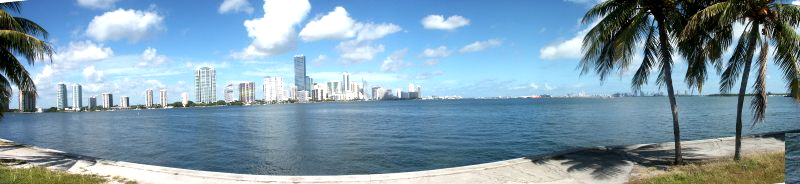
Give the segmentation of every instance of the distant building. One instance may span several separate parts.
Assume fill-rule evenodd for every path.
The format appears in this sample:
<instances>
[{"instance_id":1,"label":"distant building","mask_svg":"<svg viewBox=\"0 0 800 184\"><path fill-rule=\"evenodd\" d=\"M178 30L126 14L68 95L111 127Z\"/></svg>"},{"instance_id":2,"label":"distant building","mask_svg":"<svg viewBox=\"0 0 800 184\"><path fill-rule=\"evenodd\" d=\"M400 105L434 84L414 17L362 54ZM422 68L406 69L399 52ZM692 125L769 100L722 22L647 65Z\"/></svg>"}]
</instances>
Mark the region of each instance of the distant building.
<instances>
[{"instance_id":1,"label":"distant building","mask_svg":"<svg viewBox=\"0 0 800 184\"><path fill-rule=\"evenodd\" d=\"M63 82L59 82L57 85L57 108L62 110L66 108L67 106L67 91L66 86Z\"/></svg>"},{"instance_id":2,"label":"distant building","mask_svg":"<svg viewBox=\"0 0 800 184\"><path fill-rule=\"evenodd\" d=\"M35 112L36 110L36 94L32 91L20 91L18 99L19 101L19 111L24 112Z\"/></svg>"},{"instance_id":3,"label":"distant building","mask_svg":"<svg viewBox=\"0 0 800 184\"><path fill-rule=\"evenodd\" d=\"M327 84L327 89L328 93L332 94L336 94L341 93L341 85L339 81L328 81Z\"/></svg>"},{"instance_id":4,"label":"distant building","mask_svg":"<svg viewBox=\"0 0 800 184\"><path fill-rule=\"evenodd\" d=\"M234 84L228 84L224 89L224 100L226 103L230 103L235 101L234 96L233 98L234 92Z\"/></svg>"},{"instance_id":5,"label":"distant building","mask_svg":"<svg viewBox=\"0 0 800 184\"><path fill-rule=\"evenodd\" d=\"M408 92L415 92L415 85L412 83L411 82L408 86Z\"/></svg>"},{"instance_id":6,"label":"distant building","mask_svg":"<svg viewBox=\"0 0 800 184\"><path fill-rule=\"evenodd\" d=\"M342 93L347 93L351 91L352 90L351 87L350 77L350 73L346 72L343 72L342 77L342 87L343 85Z\"/></svg>"},{"instance_id":7,"label":"distant building","mask_svg":"<svg viewBox=\"0 0 800 184\"><path fill-rule=\"evenodd\" d=\"M213 67L200 67L196 69L195 76L196 98L198 103L209 103L216 102L216 80L215 71Z\"/></svg>"},{"instance_id":8,"label":"distant building","mask_svg":"<svg viewBox=\"0 0 800 184\"><path fill-rule=\"evenodd\" d=\"M298 91L307 90L305 89L306 83L305 81L306 77L306 73L305 56L303 55L298 55L294 56L294 85Z\"/></svg>"},{"instance_id":9,"label":"distant building","mask_svg":"<svg viewBox=\"0 0 800 184\"><path fill-rule=\"evenodd\" d=\"M73 101L72 106L75 111L80 111L82 107L82 87L80 84L76 83L72 85L73 94L72 95Z\"/></svg>"},{"instance_id":10,"label":"distant building","mask_svg":"<svg viewBox=\"0 0 800 184\"><path fill-rule=\"evenodd\" d=\"M127 96L121 96L121 100L120 105L121 103L120 107L123 108L129 108L130 106L129 101L129 97Z\"/></svg>"},{"instance_id":11,"label":"distant building","mask_svg":"<svg viewBox=\"0 0 800 184\"><path fill-rule=\"evenodd\" d=\"M297 97L298 102L303 103L305 103L309 101L308 96L309 96L309 92L307 91L298 91L297 93L298 97L298 99Z\"/></svg>"},{"instance_id":12,"label":"distant building","mask_svg":"<svg viewBox=\"0 0 800 184\"><path fill-rule=\"evenodd\" d=\"M312 91L313 83L313 78L308 77L310 76L305 76L305 81L304 79L305 85L304 90L310 91L311 89Z\"/></svg>"},{"instance_id":13,"label":"distant building","mask_svg":"<svg viewBox=\"0 0 800 184\"><path fill-rule=\"evenodd\" d=\"M162 89L161 91L160 89L160 104L162 108L163 108L167 107L169 102L168 101L167 91L166 89Z\"/></svg>"},{"instance_id":14,"label":"distant building","mask_svg":"<svg viewBox=\"0 0 800 184\"><path fill-rule=\"evenodd\" d=\"M189 100L188 93L184 92L181 93L182 102L181 100L183 107L187 107L189 102Z\"/></svg>"},{"instance_id":15,"label":"distant building","mask_svg":"<svg viewBox=\"0 0 800 184\"><path fill-rule=\"evenodd\" d=\"M113 107L113 94L109 93L102 93L103 100L102 107L106 109Z\"/></svg>"},{"instance_id":16,"label":"distant building","mask_svg":"<svg viewBox=\"0 0 800 184\"><path fill-rule=\"evenodd\" d=\"M284 83L281 77L275 76L268 76L264 78L263 90L264 92L264 100L267 101L281 101L284 99L283 95L284 87Z\"/></svg>"},{"instance_id":17,"label":"distant building","mask_svg":"<svg viewBox=\"0 0 800 184\"><path fill-rule=\"evenodd\" d=\"M248 82L243 82L239 84L239 100L244 103L251 103L255 102L255 83L251 81L246 81Z\"/></svg>"},{"instance_id":18,"label":"distant building","mask_svg":"<svg viewBox=\"0 0 800 184\"><path fill-rule=\"evenodd\" d=\"M311 99L314 101L322 101L327 99L327 95L326 88L324 85L318 84L314 84L311 93Z\"/></svg>"},{"instance_id":19,"label":"distant building","mask_svg":"<svg viewBox=\"0 0 800 184\"><path fill-rule=\"evenodd\" d=\"M383 97L384 93L382 88L380 87L373 87L372 90L372 100L381 100Z\"/></svg>"},{"instance_id":20,"label":"distant building","mask_svg":"<svg viewBox=\"0 0 800 184\"><path fill-rule=\"evenodd\" d=\"M97 107L97 103L96 101L97 97L95 96L91 96L89 99L89 105L87 110L92 111L96 109Z\"/></svg>"},{"instance_id":21,"label":"distant building","mask_svg":"<svg viewBox=\"0 0 800 184\"><path fill-rule=\"evenodd\" d=\"M154 99L153 90L148 88L145 93L146 93L146 100L145 107L150 108L154 107L153 106Z\"/></svg>"}]
</instances>

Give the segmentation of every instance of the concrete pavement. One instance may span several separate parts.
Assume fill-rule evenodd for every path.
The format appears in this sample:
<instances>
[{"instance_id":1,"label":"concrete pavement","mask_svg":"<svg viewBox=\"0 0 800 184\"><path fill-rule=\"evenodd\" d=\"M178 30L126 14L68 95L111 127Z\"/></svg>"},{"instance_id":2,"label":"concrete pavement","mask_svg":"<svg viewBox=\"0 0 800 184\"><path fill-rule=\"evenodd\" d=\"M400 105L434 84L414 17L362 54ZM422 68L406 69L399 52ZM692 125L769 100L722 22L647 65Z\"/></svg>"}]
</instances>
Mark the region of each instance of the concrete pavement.
<instances>
[{"instance_id":1,"label":"concrete pavement","mask_svg":"<svg viewBox=\"0 0 800 184\"><path fill-rule=\"evenodd\" d=\"M0 160L20 160L25 162L14 167L40 166L77 173L122 177L142 183L317 183L482 183L623 183L633 178L644 176L651 168L665 168L672 161L673 143L595 147L542 156L534 156L468 166L411 172L380 174L324 176L284 176L237 174L181 169L108 160L66 153L56 150L14 144L10 141L0 139ZM696 161L731 157L733 153L734 141L732 137L691 141L683 141L684 158L688 161ZM743 149L744 153L773 152L784 151L783 133L760 136L750 136L743 139Z\"/></svg>"}]
</instances>

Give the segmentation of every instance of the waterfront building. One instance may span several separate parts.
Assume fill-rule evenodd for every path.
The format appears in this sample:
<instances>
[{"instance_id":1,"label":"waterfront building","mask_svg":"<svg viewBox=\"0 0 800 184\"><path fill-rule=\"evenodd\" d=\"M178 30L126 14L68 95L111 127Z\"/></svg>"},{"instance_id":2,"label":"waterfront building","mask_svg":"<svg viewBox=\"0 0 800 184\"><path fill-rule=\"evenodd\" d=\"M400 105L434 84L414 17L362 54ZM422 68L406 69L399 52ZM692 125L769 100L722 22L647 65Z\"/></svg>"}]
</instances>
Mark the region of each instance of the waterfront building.
<instances>
[{"instance_id":1,"label":"waterfront building","mask_svg":"<svg viewBox=\"0 0 800 184\"><path fill-rule=\"evenodd\" d=\"M198 103L209 103L216 102L216 80L215 71L213 67L200 67L196 69L195 75L196 99Z\"/></svg>"},{"instance_id":2,"label":"waterfront building","mask_svg":"<svg viewBox=\"0 0 800 184\"><path fill-rule=\"evenodd\" d=\"M326 90L326 86L325 85L317 84L315 83L311 92L311 96L313 101L323 101L327 99L328 97Z\"/></svg>"},{"instance_id":3,"label":"waterfront building","mask_svg":"<svg viewBox=\"0 0 800 184\"><path fill-rule=\"evenodd\" d=\"M305 78L307 77L306 74L305 55L297 55L295 56L294 57L294 85L298 91L306 90L305 86L306 86Z\"/></svg>"},{"instance_id":4,"label":"waterfront building","mask_svg":"<svg viewBox=\"0 0 800 184\"><path fill-rule=\"evenodd\" d=\"M146 98L145 107L150 108L154 107L153 106L153 99L154 101L153 90L149 88L147 88L145 94L146 92Z\"/></svg>"},{"instance_id":5,"label":"waterfront building","mask_svg":"<svg viewBox=\"0 0 800 184\"><path fill-rule=\"evenodd\" d=\"M415 92L417 93L418 98L422 98L422 94L421 92L422 86L417 85L417 88Z\"/></svg>"},{"instance_id":6,"label":"waterfront building","mask_svg":"<svg viewBox=\"0 0 800 184\"><path fill-rule=\"evenodd\" d=\"M298 99L297 97L298 102L303 103L305 103L309 101L308 96L309 96L309 92L307 91L298 91L297 93L298 97Z\"/></svg>"},{"instance_id":7,"label":"waterfront building","mask_svg":"<svg viewBox=\"0 0 800 184\"><path fill-rule=\"evenodd\" d=\"M102 107L106 109L113 107L113 94L109 93L102 93L103 100Z\"/></svg>"},{"instance_id":8,"label":"waterfront building","mask_svg":"<svg viewBox=\"0 0 800 184\"><path fill-rule=\"evenodd\" d=\"M310 76L305 76L305 81L304 79L305 85L304 90L305 90L309 91L313 89L313 78L308 77Z\"/></svg>"},{"instance_id":9,"label":"waterfront building","mask_svg":"<svg viewBox=\"0 0 800 184\"><path fill-rule=\"evenodd\" d=\"M130 106L129 101L129 97L127 96L121 96L121 100L120 105L121 103L121 108L129 108Z\"/></svg>"},{"instance_id":10,"label":"waterfront building","mask_svg":"<svg viewBox=\"0 0 800 184\"><path fill-rule=\"evenodd\" d=\"M297 100L297 94L298 90L296 85L293 85L289 88L291 88L289 91L289 97L290 99L294 99Z\"/></svg>"},{"instance_id":11,"label":"waterfront building","mask_svg":"<svg viewBox=\"0 0 800 184\"><path fill-rule=\"evenodd\" d=\"M76 83L72 85L73 94L72 95L73 101L72 106L73 110L78 111L80 111L82 107L82 87L80 84Z\"/></svg>"},{"instance_id":12,"label":"waterfront building","mask_svg":"<svg viewBox=\"0 0 800 184\"><path fill-rule=\"evenodd\" d=\"M331 94L336 94L340 93L340 82L338 81L328 81L327 83L326 81L327 87L327 91Z\"/></svg>"},{"instance_id":13,"label":"waterfront building","mask_svg":"<svg viewBox=\"0 0 800 184\"><path fill-rule=\"evenodd\" d=\"M343 88L342 91L343 93L347 93L351 91L350 73L346 72L343 72L342 77L342 84Z\"/></svg>"},{"instance_id":14,"label":"waterfront building","mask_svg":"<svg viewBox=\"0 0 800 184\"><path fill-rule=\"evenodd\" d=\"M372 100L381 100L383 98L384 94L385 93L381 87L373 87L372 90Z\"/></svg>"},{"instance_id":15,"label":"waterfront building","mask_svg":"<svg viewBox=\"0 0 800 184\"><path fill-rule=\"evenodd\" d=\"M19 102L19 111L24 112L35 112L36 110L36 96L34 92L32 91L20 91L19 94L18 98Z\"/></svg>"},{"instance_id":16,"label":"waterfront building","mask_svg":"<svg viewBox=\"0 0 800 184\"><path fill-rule=\"evenodd\" d=\"M162 89L161 91L160 89L160 104L162 108L163 108L167 107L169 102L168 101L167 91L166 89Z\"/></svg>"},{"instance_id":17,"label":"waterfront building","mask_svg":"<svg viewBox=\"0 0 800 184\"><path fill-rule=\"evenodd\" d=\"M97 98L96 96L92 96L90 97L89 98L89 105L87 110L90 111L92 111L96 109L97 104L96 100Z\"/></svg>"},{"instance_id":18,"label":"waterfront building","mask_svg":"<svg viewBox=\"0 0 800 184\"><path fill-rule=\"evenodd\" d=\"M248 82L243 82L239 84L239 100L244 103L251 103L255 102L255 83L251 81L246 81Z\"/></svg>"},{"instance_id":19,"label":"waterfront building","mask_svg":"<svg viewBox=\"0 0 800 184\"><path fill-rule=\"evenodd\" d=\"M398 88L394 91L394 95L395 99L398 99L402 97L402 93L403 93L402 89Z\"/></svg>"},{"instance_id":20,"label":"waterfront building","mask_svg":"<svg viewBox=\"0 0 800 184\"><path fill-rule=\"evenodd\" d=\"M59 82L57 85L57 108L61 110L65 109L67 106L67 91L66 86L63 82Z\"/></svg>"},{"instance_id":21,"label":"waterfront building","mask_svg":"<svg viewBox=\"0 0 800 184\"><path fill-rule=\"evenodd\" d=\"M186 92L182 92L181 95L181 99L183 100L181 100L183 107L187 107L189 102L189 100L188 93Z\"/></svg>"},{"instance_id":22,"label":"waterfront building","mask_svg":"<svg viewBox=\"0 0 800 184\"><path fill-rule=\"evenodd\" d=\"M284 87L284 83L282 79L282 77L274 76L265 76L264 79L263 89L264 93L264 100L268 102L271 101L276 101L274 102L280 101L284 99L283 95Z\"/></svg>"},{"instance_id":23,"label":"waterfront building","mask_svg":"<svg viewBox=\"0 0 800 184\"><path fill-rule=\"evenodd\" d=\"M234 84L228 84L224 89L224 100L226 103L230 103L235 101L233 96L234 94Z\"/></svg>"},{"instance_id":24,"label":"waterfront building","mask_svg":"<svg viewBox=\"0 0 800 184\"><path fill-rule=\"evenodd\" d=\"M408 88L408 92L415 92L415 85L413 83L409 83Z\"/></svg>"},{"instance_id":25,"label":"waterfront building","mask_svg":"<svg viewBox=\"0 0 800 184\"><path fill-rule=\"evenodd\" d=\"M395 94L392 89L387 88L385 90L384 88L384 93L383 95L385 96L381 99L386 100L390 100L395 98Z\"/></svg>"}]
</instances>

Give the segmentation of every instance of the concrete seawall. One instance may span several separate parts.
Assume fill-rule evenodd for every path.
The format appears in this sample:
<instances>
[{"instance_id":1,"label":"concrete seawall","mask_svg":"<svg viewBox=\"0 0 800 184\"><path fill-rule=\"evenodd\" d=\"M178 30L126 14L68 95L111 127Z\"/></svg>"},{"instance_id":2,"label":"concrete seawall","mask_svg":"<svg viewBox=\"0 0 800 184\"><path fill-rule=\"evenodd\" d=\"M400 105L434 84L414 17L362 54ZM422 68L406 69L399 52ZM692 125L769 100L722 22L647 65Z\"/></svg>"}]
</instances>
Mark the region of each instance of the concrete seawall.
<instances>
[{"instance_id":1,"label":"concrete seawall","mask_svg":"<svg viewBox=\"0 0 800 184\"><path fill-rule=\"evenodd\" d=\"M321 176L282 176L239 174L182 169L108 160L66 153L56 150L15 144L9 140L0 139L0 159L17 159L25 162L14 167L41 166L76 173L123 177L142 183L317 183L624 183L632 177L639 177L646 168L664 168L672 159L674 145L670 143L595 147L541 156L519 158L482 164L422 171L380 174ZM733 137L690 141L683 141L684 159L688 161L728 158L733 155L734 143ZM743 140L743 150L744 154L784 151L783 133L747 136Z\"/></svg>"}]
</instances>

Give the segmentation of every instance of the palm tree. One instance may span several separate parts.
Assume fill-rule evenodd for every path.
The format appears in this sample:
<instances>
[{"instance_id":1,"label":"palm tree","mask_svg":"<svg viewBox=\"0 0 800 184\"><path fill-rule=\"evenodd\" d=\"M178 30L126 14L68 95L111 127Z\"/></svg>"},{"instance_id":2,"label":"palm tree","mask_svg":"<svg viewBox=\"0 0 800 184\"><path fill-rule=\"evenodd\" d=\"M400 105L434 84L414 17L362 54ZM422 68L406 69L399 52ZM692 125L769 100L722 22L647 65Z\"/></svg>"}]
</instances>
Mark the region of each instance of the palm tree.
<instances>
[{"instance_id":1,"label":"palm tree","mask_svg":"<svg viewBox=\"0 0 800 184\"><path fill-rule=\"evenodd\" d=\"M641 86L647 83L649 74L657 67L658 73L656 84L667 87L668 97L672 114L675 151L674 163L680 165L683 161L681 151L678 109L674 92L672 76L673 63L672 58L673 47L672 42L674 33L682 28L683 17L677 7L685 1L665 0L608 0L590 8L582 20L585 25L599 18L597 24L592 27L583 40L583 49L584 55L579 66L582 70L581 74L593 72L599 75L601 81L614 71L624 72L630 65L634 55L639 53L638 46L642 45L644 56L632 79L632 88L636 92L641 90Z\"/></svg>"},{"instance_id":2,"label":"palm tree","mask_svg":"<svg viewBox=\"0 0 800 184\"><path fill-rule=\"evenodd\" d=\"M46 40L48 34L46 30L34 22L28 19L20 17L12 16L9 12L20 13L20 2L7 2L5 3L0 3L0 85L0 104L9 104L9 99L11 96L11 84L16 85L20 91L29 91L36 95L36 88L34 83L24 66L17 58L17 56L23 56L29 65L33 65L36 60L43 60L52 56L53 50L49 43L39 39L38 36ZM0 112L0 117L2 117L2 112Z\"/></svg>"},{"instance_id":3,"label":"palm tree","mask_svg":"<svg viewBox=\"0 0 800 184\"><path fill-rule=\"evenodd\" d=\"M742 124L742 113L744 100L753 58L756 53L756 49L759 49L757 61L757 76L753 88L754 97L751 102L751 106L753 113L753 125L764 120L767 101L766 80L767 63L770 44L776 48L773 61L781 69L790 91L795 91L799 88L796 81L800 78L798 68L798 54L800 54L800 36L794 30L800 23L800 7L790 4L785 4L769 0L730 0L716 3L702 10L693 16L681 34L681 39L688 39L698 34L710 34L722 37L730 37L731 35L718 34L718 30L708 30L709 27L717 28L730 26L737 23L744 24L745 28L737 43L721 77L720 91L727 93L736 83L741 73L741 79L737 107L735 148L734 160L740 160ZM719 40L728 40L728 44L722 41L709 44L724 48L730 44L730 38L723 38ZM799 98L795 95L795 99Z\"/></svg>"}]
</instances>

